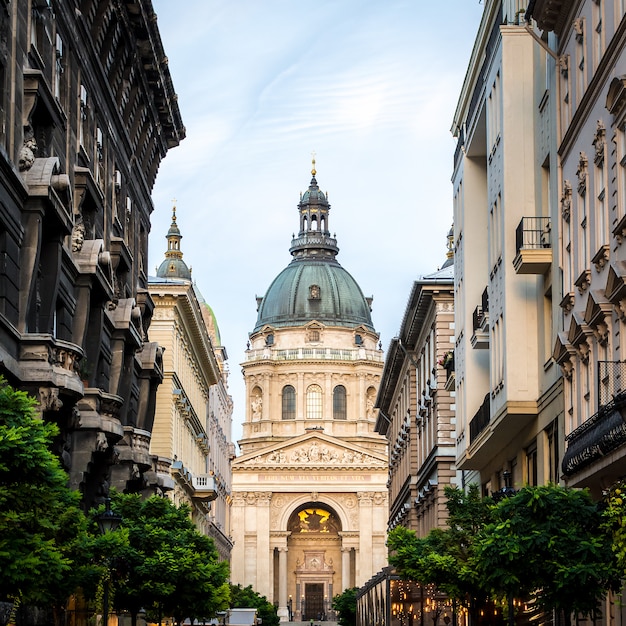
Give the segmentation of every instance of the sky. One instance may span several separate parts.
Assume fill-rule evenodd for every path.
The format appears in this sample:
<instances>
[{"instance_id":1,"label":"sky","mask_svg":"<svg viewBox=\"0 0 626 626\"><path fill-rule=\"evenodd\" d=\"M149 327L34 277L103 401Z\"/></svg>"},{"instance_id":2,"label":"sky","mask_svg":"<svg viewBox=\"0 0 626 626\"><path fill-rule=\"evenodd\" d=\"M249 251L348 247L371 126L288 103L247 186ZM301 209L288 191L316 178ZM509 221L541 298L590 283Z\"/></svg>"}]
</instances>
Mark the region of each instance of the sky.
<instances>
[{"instance_id":1,"label":"sky","mask_svg":"<svg viewBox=\"0 0 626 626\"><path fill-rule=\"evenodd\" d=\"M241 372L248 336L257 321L256 296L263 296L274 278L290 261L289 246L299 227L297 202L310 183L313 154L319 187L327 193L331 206L327 228L337 237L340 263L356 279L366 297L373 296L372 319L384 349L398 332L413 282L439 268L446 259L446 236L452 225L452 167L455 144L450 128L483 9L480 0L316 0L152 0L187 137L162 160L153 194L154 208L149 246L150 274L154 275L164 256L174 200L184 258L203 297L213 309L229 359L229 389L234 401L232 441L240 440L245 412L245 387Z\"/></svg>"}]
</instances>

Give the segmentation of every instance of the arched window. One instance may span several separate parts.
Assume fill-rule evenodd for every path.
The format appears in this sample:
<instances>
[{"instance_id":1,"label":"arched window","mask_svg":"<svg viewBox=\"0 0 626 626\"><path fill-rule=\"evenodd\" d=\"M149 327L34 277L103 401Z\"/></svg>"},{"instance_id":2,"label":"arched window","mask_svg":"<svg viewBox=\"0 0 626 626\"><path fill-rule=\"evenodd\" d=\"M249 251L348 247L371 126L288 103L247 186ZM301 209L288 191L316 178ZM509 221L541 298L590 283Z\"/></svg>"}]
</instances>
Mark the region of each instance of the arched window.
<instances>
[{"instance_id":1,"label":"arched window","mask_svg":"<svg viewBox=\"0 0 626 626\"><path fill-rule=\"evenodd\" d=\"M295 419L296 415L296 404L295 391L294 387L290 385L286 385L282 391L282 420L291 420Z\"/></svg>"},{"instance_id":2,"label":"arched window","mask_svg":"<svg viewBox=\"0 0 626 626\"><path fill-rule=\"evenodd\" d=\"M346 390L343 385L336 385L333 391L333 418L340 420L347 420L347 413Z\"/></svg>"},{"instance_id":3,"label":"arched window","mask_svg":"<svg viewBox=\"0 0 626 626\"><path fill-rule=\"evenodd\" d=\"M306 393L306 415L307 419L322 419L322 388L318 385L314 384L309 386Z\"/></svg>"}]
</instances>

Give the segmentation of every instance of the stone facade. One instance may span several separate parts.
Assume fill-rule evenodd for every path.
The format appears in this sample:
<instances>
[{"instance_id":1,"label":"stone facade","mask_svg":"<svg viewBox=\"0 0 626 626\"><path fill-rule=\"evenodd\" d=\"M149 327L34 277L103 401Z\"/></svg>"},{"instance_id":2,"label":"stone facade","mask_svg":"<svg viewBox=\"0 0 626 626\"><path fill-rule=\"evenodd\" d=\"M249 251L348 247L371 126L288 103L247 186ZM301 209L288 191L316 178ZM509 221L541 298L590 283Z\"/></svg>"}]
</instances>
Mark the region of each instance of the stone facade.
<instances>
[{"instance_id":1,"label":"stone facade","mask_svg":"<svg viewBox=\"0 0 626 626\"><path fill-rule=\"evenodd\" d=\"M246 389L246 415L240 444L242 455L233 462L232 559L232 582L251 586L279 606L280 619L318 619L323 614L328 617L333 596L352 586L360 586L386 564L387 487L387 448L385 439L374 432L377 411L373 409L383 366L383 355L369 317L369 303L351 277L335 262L336 242L328 232L328 203L317 187L315 172L310 188L300 201L301 230L292 243L293 263L275 281L259 304L259 316L242 365Z\"/></svg>"},{"instance_id":2,"label":"stone facade","mask_svg":"<svg viewBox=\"0 0 626 626\"><path fill-rule=\"evenodd\" d=\"M162 350L148 335L154 304L147 291L146 260L152 203L150 194L161 159L185 134L150 0L111 3L87 0L78 8L75 2L36 0L13 2L2 0L0 4L0 233L0 370L9 382L33 394L39 401L41 416L58 424L61 432L55 447L70 475L71 486L82 492L85 509L103 498L112 484L121 490L152 493L158 488L154 462L149 453L156 390L162 378Z\"/></svg>"},{"instance_id":3,"label":"stone facade","mask_svg":"<svg viewBox=\"0 0 626 626\"><path fill-rule=\"evenodd\" d=\"M185 503L190 507L193 521L201 532L213 537L221 559L229 560L232 547L229 530L231 495L230 461L235 452L231 437L233 403L227 388L227 354L219 339L219 331L212 312L191 280L191 273L182 258L181 239L174 210L172 225L168 233L168 250L157 276L149 278L149 290L155 305L150 335L164 348L163 365L163 382L157 391L156 408L150 452L159 462L161 483L168 496L178 505Z\"/></svg>"},{"instance_id":4,"label":"stone facade","mask_svg":"<svg viewBox=\"0 0 626 626\"><path fill-rule=\"evenodd\" d=\"M450 234L448 259L441 269L416 281L411 292L398 336L392 339L388 351L376 405L379 411L376 429L389 440L389 530L401 525L416 531L419 536L426 536L432 528L444 526L447 518L445 487L457 483L455 464L456 440L455 417L455 390L454 347L455 343L452 238Z\"/></svg>"},{"instance_id":5,"label":"stone facade","mask_svg":"<svg viewBox=\"0 0 626 626\"><path fill-rule=\"evenodd\" d=\"M562 454L564 419L560 372L551 357L561 320L554 303L559 303L560 282L554 247L558 242L550 211L555 204L552 176L556 171L555 130L551 111L553 92L547 89L545 68L550 66L552 56L525 25L525 3L509 0L503 2L487 1L452 124L458 139L452 178L454 195L455 293L456 461L464 482L479 482L485 495L504 487L506 472L511 474L513 487L560 481L559 462Z\"/></svg>"}]
</instances>

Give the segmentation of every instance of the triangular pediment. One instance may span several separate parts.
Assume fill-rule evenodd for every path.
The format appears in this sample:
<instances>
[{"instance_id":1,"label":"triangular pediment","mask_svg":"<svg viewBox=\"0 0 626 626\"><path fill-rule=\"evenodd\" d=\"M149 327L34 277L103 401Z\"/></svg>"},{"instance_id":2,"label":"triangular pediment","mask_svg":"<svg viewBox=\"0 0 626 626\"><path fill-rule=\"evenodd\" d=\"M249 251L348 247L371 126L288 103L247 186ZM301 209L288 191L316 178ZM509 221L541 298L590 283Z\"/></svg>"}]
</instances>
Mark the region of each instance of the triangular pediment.
<instances>
[{"instance_id":1,"label":"triangular pediment","mask_svg":"<svg viewBox=\"0 0 626 626\"><path fill-rule=\"evenodd\" d=\"M232 463L232 469L250 469L265 468L283 469L306 466L311 469L366 470L367 469L385 469L389 466L385 455L369 451L365 448L337 438L326 435L319 431L315 431L296 437L285 440L236 458Z\"/></svg>"}]
</instances>

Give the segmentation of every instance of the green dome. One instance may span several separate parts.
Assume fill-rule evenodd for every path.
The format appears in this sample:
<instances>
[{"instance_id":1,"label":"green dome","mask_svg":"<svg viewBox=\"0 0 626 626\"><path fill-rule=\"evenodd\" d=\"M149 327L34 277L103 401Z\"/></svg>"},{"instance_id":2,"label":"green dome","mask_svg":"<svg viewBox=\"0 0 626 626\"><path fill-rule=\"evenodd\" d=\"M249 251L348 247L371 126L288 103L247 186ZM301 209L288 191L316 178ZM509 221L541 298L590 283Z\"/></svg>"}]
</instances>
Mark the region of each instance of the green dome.
<instances>
[{"instance_id":1,"label":"green dome","mask_svg":"<svg viewBox=\"0 0 626 626\"><path fill-rule=\"evenodd\" d=\"M255 332L267 324L275 327L300 326L314 320L330 325L353 327L362 325L373 330L369 305L356 281L338 262L303 260L294 260L274 280L260 304Z\"/></svg>"},{"instance_id":2,"label":"green dome","mask_svg":"<svg viewBox=\"0 0 626 626\"><path fill-rule=\"evenodd\" d=\"M309 188L302 196L298 206L300 217L300 230L298 236L293 238L290 251L294 259L273 281L263 298L259 300L257 323L253 332L257 332L266 325L277 327L301 326L315 320L328 325L351 327L364 326L374 332L371 317L370 299L366 299L356 281L336 260L338 249L335 238L330 236L327 226L330 206L324 193L319 190L314 171Z\"/></svg>"}]
</instances>

